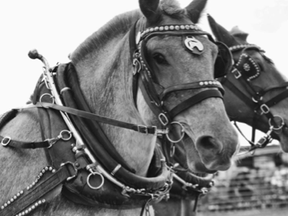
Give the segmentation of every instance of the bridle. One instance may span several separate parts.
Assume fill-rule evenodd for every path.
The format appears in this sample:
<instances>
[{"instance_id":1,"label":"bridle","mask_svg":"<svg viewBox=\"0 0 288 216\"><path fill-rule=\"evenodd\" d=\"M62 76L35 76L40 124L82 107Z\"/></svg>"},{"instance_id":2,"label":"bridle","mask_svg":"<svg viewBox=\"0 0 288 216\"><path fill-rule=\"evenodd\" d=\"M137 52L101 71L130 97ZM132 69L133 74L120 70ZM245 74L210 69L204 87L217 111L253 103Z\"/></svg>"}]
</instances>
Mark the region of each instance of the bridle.
<instances>
[{"instance_id":1,"label":"bridle","mask_svg":"<svg viewBox=\"0 0 288 216\"><path fill-rule=\"evenodd\" d=\"M222 76L218 73L231 69L232 63L232 57L231 53L225 45L219 42L215 42L211 36L207 33L202 31L194 24L188 25L174 25L156 26L158 27L148 28L140 33L130 32L130 47L134 54L131 57L134 66L133 89L134 101L136 105L136 98L138 87L139 86L146 102L163 127L168 127L174 124L180 125L182 134L178 140L173 140L166 136L167 140L162 139L162 149L168 164L175 173L173 173L173 178L174 180L171 191L174 195L182 197L195 196L194 212L196 209L198 197L201 194L206 194L210 188L214 185L213 176L206 178L199 177L193 173L187 168L182 168L180 167L185 167L185 159L181 158L179 163L173 159L173 157L175 150L175 145L181 141L184 135L184 128L181 122L172 121L174 117L185 110L208 98L214 97L223 98L224 90L219 82L215 80L202 80L195 82L172 86L165 88L161 86L154 71L152 71L145 55L147 41L153 37L163 35L184 36L187 38L192 37L195 35L205 35L218 46L220 53L225 53L225 57L221 55L218 55L215 65L218 69L216 76ZM165 100L170 93L177 91L186 91L192 89L203 89L202 91L188 98L170 110L165 107ZM181 153L186 155L186 151ZM135 23L135 31L137 23ZM192 53L196 55L198 53ZM135 40L135 34L136 38L136 43Z\"/></svg>"},{"instance_id":2,"label":"bridle","mask_svg":"<svg viewBox=\"0 0 288 216\"><path fill-rule=\"evenodd\" d=\"M195 82L172 86L165 88L161 86L154 71L152 71L145 54L147 41L153 37L161 35L186 36L203 35L207 35L211 41L212 37L207 33L202 31L194 24L186 25L174 25L156 26L158 27L148 28L137 34L135 44L135 32L131 31L130 38L130 46L134 68L134 74L133 91L134 99L136 102L137 89L139 85L146 102L160 122L163 127L165 127L170 124L174 117L185 110L206 99L212 97L216 97L223 98L224 89L218 81L214 80L202 80ZM195 89L202 89L206 89L194 95L177 105L171 110L167 110L165 104L165 100L170 93L177 91L181 91ZM137 24L135 23L135 29Z\"/></svg>"},{"instance_id":3,"label":"bridle","mask_svg":"<svg viewBox=\"0 0 288 216\"><path fill-rule=\"evenodd\" d=\"M249 107L254 111L253 121L252 128L252 137L251 142L244 136L251 146L248 152L254 152L255 149L259 148L263 148L272 141L272 133L279 133L283 127L287 127L287 126L282 117L277 115L273 115L270 108L278 103L284 99L288 97L288 83L285 82L279 86L274 86L267 89L261 89L255 87L251 81L258 78L261 74L261 69L257 62L244 51L251 49L255 50L259 52L264 52L261 48L255 45L251 44L243 44L230 47L229 48L232 53L241 51L239 59L235 63L231 72L233 74L232 78L241 83L241 85L245 87L246 95L226 76L220 79L221 83L224 84L235 94ZM258 141L254 142L255 137L256 123L260 117L264 116L268 119L269 129L263 137ZM283 90L282 92L272 98L268 100L264 99L266 94L277 90ZM235 125L242 135L243 134L235 122ZM232 121L234 117L230 117Z\"/></svg>"}]
</instances>

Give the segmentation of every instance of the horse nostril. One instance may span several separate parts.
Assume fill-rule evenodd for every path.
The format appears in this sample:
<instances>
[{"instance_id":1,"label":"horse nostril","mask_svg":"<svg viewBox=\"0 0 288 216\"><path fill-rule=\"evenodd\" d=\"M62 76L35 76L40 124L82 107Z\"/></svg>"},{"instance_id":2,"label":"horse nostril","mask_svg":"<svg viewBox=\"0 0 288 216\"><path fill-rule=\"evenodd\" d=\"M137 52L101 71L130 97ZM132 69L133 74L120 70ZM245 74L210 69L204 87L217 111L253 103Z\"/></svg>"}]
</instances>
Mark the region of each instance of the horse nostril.
<instances>
[{"instance_id":1,"label":"horse nostril","mask_svg":"<svg viewBox=\"0 0 288 216\"><path fill-rule=\"evenodd\" d=\"M199 139L198 138L197 144L197 148L199 149L213 151L210 153L214 152L212 153L218 153L220 152L222 148L221 147L222 145L214 138L210 136L204 136Z\"/></svg>"}]
</instances>

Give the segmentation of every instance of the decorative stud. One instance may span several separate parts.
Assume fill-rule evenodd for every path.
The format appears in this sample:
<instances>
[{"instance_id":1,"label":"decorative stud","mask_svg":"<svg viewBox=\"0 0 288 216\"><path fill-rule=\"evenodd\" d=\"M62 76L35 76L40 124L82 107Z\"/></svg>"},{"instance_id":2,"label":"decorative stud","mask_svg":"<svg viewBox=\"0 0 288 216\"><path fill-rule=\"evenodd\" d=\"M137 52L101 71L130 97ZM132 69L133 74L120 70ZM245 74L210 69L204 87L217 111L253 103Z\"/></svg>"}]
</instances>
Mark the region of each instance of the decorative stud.
<instances>
[{"instance_id":1,"label":"decorative stud","mask_svg":"<svg viewBox=\"0 0 288 216\"><path fill-rule=\"evenodd\" d=\"M170 31L187 30L199 30L201 29L197 26L193 24L189 24L191 25L179 25L181 26L177 25L157 26L153 28L154 27L147 29L145 29L145 30L141 32L141 38L142 38L148 33L150 33L158 31Z\"/></svg>"},{"instance_id":2,"label":"decorative stud","mask_svg":"<svg viewBox=\"0 0 288 216\"><path fill-rule=\"evenodd\" d=\"M243 69L246 71L250 71L251 68L250 67L248 63L246 63L243 65Z\"/></svg>"},{"instance_id":3,"label":"decorative stud","mask_svg":"<svg viewBox=\"0 0 288 216\"><path fill-rule=\"evenodd\" d=\"M47 200L43 199L41 200L40 200L35 203L25 210L16 215L17 216L24 216L28 214L33 210L40 205L45 203L46 201Z\"/></svg>"},{"instance_id":4,"label":"decorative stud","mask_svg":"<svg viewBox=\"0 0 288 216\"><path fill-rule=\"evenodd\" d=\"M237 45L230 47L229 48L229 49L231 52L246 48L255 47L260 50L260 47L257 46L253 44L240 44L242 45Z\"/></svg>"},{"instance_id":5,"label":"decorative stud","mask_svg":"<svg viewBox=\"0 0 288 216\"><path fill-rule=\"evenodd\" d=\"M25 192L22 190L15 195L9 200L0 207L1 209L2 210L7 207L7 206L13 202L23 194Z\"/></svg>"},{"instance_id":6,"label":"decorative stud","mask_svg":"<svg viewBox=\"0 0 288 216\"><path fill-rule=\"evenodd\" d=\"M26 187L28 188L25 189L29 190L37 184L39 180L43 177L45 173L49 171L50 172L55 173L53 172L57 171L50 166L47 166L43 168L37 176L35 180L36 181L31 182L33 183Z\"/></svg>"}]
</instances>

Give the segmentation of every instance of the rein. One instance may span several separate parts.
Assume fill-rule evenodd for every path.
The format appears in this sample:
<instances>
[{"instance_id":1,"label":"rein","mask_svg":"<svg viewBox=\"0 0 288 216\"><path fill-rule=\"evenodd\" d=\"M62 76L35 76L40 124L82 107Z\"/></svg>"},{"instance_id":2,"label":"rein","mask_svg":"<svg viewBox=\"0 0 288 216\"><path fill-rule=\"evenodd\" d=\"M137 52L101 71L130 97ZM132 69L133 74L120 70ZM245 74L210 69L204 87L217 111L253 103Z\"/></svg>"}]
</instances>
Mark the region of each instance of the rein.
<instances>
[{"instance_id":1,"label":"rein","mask_svg":"<svg viewBox=\"0 0 288 216\"><path fill-rule=\"evenodd\" d=\"M254 110L254 114L252 128L252 137L251 142L246 138L240 130L236 123L234 124L238 130L245 138L251 146L248 151L253 153L257 148L263 148L267 145L272 142L272 133L279 132L282 128L287 126L281 116L273 115L270 108L278 103L284 99L288 97L288 81L279 86L273 87L268 88L270 89L257 89L252 85L251 81L262 75L261 74L261 71L259 66L255 60L244 52L248 49L254 49L260 52L261 48L255 45L251 44L246 44L244 45L237 45L229 48L231 52L243 51L242 52L238 61L233 67L231 73L235 76L232 76L244 86L248 96L245 94L229 80L226 76L220 79L222 84L224 84L235 94L249 107L250 107ZM257 119L264 115L268 118L269 129L263 137L258 141L254 143L256 126ZM283 89L283 91L279 94L267 101L264 101L264 96L269 92L276 90L280 90Z\"/></svg>"}]
</instances>

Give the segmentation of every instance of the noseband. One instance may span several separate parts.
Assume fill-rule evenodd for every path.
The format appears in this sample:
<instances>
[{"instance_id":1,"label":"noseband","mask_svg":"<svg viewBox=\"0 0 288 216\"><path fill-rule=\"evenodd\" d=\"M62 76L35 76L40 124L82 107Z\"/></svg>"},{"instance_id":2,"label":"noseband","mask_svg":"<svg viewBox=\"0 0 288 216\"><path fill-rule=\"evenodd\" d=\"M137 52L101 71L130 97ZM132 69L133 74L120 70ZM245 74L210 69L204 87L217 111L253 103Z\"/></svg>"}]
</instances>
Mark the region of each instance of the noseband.
<instances>
[{"instance_id":1,"label":"noseband","mask_svg":"<svg viewBox=\"0 0 288 216\"><path fill-rule=\"evenodd\" d=\"M249 49L253 49L259 52L263 52L260 47L252 44L247 44L243 45L239 45L233 46L229 48L232 53L238 51L242 51L238 61L233 67L231 72L234 76L234 78L240 82L244 87L249 96L245 94L231 82L227 76L221 79L221 83L224 84L246 104L254 110L254 114L252 126L252 137L251 141L247 140L252 147L248 150L253 152L255 149L264 147L272 141L271 133L279 133L283 127L287 127L284 120L281 116L273 115L270 108L278 103L288 97L288 83L286 82L278 86L271 87L267 89L256 89L253 85L251 81L261 76L261 69L256 61L252 57L248 55L245 51ZM265 135L256 143L254 143L255 136L256 124L257 120L263 115L267 117L269 125L269 129ZM274 97L269 100L264 100L264 98L267 93L275 91L276 90L284 90ZM235 125L238 129L242 135L243 135L239 128L235 122Z\"/></svg>"}]
</instances>

